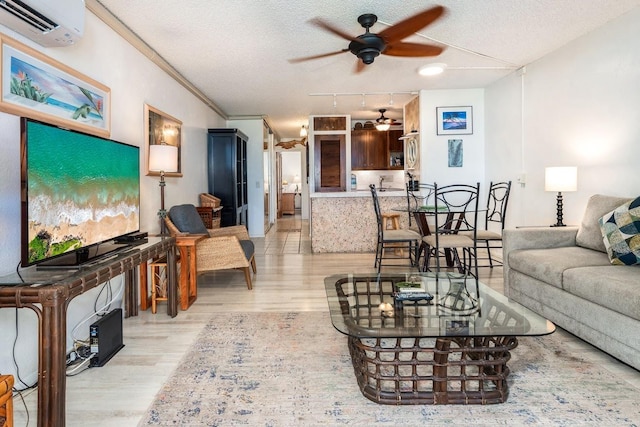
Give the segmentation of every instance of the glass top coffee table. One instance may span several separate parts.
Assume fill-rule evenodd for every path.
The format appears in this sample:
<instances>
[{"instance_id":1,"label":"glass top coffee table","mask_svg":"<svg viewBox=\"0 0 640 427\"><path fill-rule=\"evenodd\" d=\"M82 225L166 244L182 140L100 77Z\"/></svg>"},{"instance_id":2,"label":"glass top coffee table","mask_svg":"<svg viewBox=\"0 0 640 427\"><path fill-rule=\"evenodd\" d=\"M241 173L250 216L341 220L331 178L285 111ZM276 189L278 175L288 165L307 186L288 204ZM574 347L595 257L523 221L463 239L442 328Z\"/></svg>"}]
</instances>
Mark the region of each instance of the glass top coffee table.
<instances>
[{"instance_id":1,"label":"glass top coffee table","mask_svg":"<svg viewBox=\"0 0 640 427\"><path fill-rule=\"evenodd\" d=\"M376 275L335 275L324 278L332 323L337 330L348 336L348 345L358 384L364 396L377 403L398 405L407 404L489 404L505 402L508 396L508 383L510 351L518 345L517 337L546 335L555 332L554 324L473 278L466 278L456 273L396 273Z\"/></svg>"}]
</instances>

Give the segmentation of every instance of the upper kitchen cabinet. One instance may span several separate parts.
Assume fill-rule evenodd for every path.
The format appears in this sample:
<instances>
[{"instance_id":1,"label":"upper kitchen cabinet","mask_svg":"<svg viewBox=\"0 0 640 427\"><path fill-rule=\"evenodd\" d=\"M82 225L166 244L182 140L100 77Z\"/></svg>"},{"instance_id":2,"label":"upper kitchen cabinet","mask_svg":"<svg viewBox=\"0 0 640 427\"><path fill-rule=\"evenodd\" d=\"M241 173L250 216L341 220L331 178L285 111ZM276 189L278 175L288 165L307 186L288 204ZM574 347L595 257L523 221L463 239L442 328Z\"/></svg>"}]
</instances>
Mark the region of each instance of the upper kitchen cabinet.
<instances>
[{"instance_id":1,"label":"upper kitchen cabinet","mask_svg":"<svg viewBox=\"0 0 640 427\"><path fill-rule=\"evenodd\" d=\"M352 170L373 170L386 169L388 161L387 154L387 149L386 132L381 132L374 129L364 129L362 130L355 130L351 132L351 156L352 162L351 166Z\"/></svg>"},{"instance_id":2,"label":"upper kitchen cabinet","mask_svg":"<svg viewBox=\"0 0 640 427\"><path fill-rule=\"evenodd\" d=\"M388 147L389 169L404 169L404 140L399 139L403 136L403 130L388 130L387 135Z\"/></svg>"},{"instance_id":3,"label":"upper kitchen cabinet","mask_svg":"<svg viewBox=\"0 0 640 427\"><path fill-rule=\"evenodd\" d=\"M402 130L379 131L375 129L360 129L351 132L351 148L352 170L372 170L403 169L404 165L404 156L403 141L399 140L402 135Z\"/></svg>"}]
</instances>

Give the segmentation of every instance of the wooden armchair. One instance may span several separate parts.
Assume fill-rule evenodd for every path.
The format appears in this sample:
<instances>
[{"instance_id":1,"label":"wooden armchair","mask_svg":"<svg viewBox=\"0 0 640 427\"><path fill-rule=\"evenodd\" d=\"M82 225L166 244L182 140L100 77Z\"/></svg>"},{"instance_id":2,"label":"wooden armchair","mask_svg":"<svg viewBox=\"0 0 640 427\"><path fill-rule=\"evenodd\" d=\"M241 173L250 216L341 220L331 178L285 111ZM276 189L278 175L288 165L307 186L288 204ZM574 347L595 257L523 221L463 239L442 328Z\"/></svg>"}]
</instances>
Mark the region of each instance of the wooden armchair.
<instances>
[{"instance_id":1,"label":"wooden armchair","mask_svg":"<svg viewBox=\"0 0 640 427\"><path fill-rule=\"evenodd\" d=\"M255 252L254 245L249 236L245 226L233 226L207 230L194 205L179 205L171 208L165 220L169 232L174 236L189 234L205 234L209 236L196 244L196 253L197 273L229 269L243 269L248 289L252 290L252 282L250 268L256 273Z\"/></svg>"},{"instance_id":2,"label":"wooden armchair","mask_svg":"<svg viewBox=\"0 0 640 427\"><path fill-rule=\"evenodd\" d=\"M13 388L14 380L12 375L0 375L0 427L13 427Z\"/></svg>"}]
</instances>

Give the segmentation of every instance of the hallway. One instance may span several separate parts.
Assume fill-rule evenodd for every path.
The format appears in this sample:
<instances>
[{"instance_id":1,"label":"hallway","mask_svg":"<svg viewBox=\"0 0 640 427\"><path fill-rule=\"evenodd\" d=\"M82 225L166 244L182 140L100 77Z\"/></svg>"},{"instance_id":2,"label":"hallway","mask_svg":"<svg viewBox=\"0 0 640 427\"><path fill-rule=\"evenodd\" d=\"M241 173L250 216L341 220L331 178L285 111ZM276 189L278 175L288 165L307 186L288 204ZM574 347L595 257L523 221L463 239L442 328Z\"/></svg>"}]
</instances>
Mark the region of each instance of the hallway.
<instances>
[{"instance_id":1,"label":"hallway","mask_svg":"<svg viewBox=\"0 0 640 427\"><path fill-rule=\"evenodd\" d=\"M275 225L273 225L267 233L264 242L264 255L290 254L311 254L311 240L308 220L302 220L298 210L295 215L285 215L277 220Z\"/></svg>"}]
</instances>

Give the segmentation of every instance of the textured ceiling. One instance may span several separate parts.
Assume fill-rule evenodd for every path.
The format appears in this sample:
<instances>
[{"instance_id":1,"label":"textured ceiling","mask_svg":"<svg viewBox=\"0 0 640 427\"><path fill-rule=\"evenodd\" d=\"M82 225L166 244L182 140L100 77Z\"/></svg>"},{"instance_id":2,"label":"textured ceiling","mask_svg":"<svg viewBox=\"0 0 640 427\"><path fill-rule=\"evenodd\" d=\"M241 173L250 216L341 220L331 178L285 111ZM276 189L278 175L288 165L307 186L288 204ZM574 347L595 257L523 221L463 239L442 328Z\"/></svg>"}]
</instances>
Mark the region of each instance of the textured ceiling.
<instances>
[{"instance_id":1,"label":"textured ceiling","mask_svg":"<svg viewBox=\"0 0 640 427\"><path fill-rule=\"evenodd\" d=\"M423 89L476 88L485 86L640 5L640 0L449 0L432 3L416 0L388 0L384 2L369 0L288 0L253 1L245 0L97 0L229 116L264 116L280 138L297 138L300 127L311 114L351 114L353 119L376 119L379 107L391 109L385 116L401 119L401 107L411 96L400 92L413 92ZM336 51L347 47L348 42L309 23L310 18L320 17L355 37L365 31L356 21L362 13L376 13L379 22L370 30L375 32L439 3L448 9L445 17L404 41L422 43L443 43L448 46L442 55L434 58L407 58L380 56L360 74L354 73L356 58L350 52L293 65L289 59ZM429 62L444 62L449 68L437 77L421 77L415 72L419 67ZM317 93L338 94L334 108L333 96L309 96Z\"/></svg>"}]
</instances>

